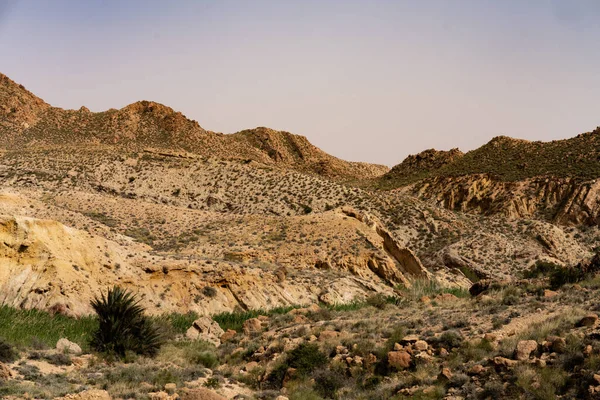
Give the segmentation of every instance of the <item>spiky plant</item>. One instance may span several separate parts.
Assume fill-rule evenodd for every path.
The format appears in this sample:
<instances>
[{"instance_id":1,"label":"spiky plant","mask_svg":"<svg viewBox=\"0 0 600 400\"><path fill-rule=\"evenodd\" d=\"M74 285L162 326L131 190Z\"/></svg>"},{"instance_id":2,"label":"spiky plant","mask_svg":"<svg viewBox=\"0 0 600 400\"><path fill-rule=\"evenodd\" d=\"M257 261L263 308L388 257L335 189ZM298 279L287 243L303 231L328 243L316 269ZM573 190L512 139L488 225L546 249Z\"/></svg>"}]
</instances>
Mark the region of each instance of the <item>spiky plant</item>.
<instances>
[{"instance_id":1,"label":"spiky plant","mask_svg":"<svg viewBox=\"0 0 600 400\"><path fill-rule=\"evenodd\" d=\"M163 339L158 329L144 314L144 309L134 294L116 286L104 294L92 300L91 304L98 317L99 325L91 340L91 346L99 352L123 356L128 352L133 352L137 354L154 356L162 344Z\"/></svg>"}]
</instances>

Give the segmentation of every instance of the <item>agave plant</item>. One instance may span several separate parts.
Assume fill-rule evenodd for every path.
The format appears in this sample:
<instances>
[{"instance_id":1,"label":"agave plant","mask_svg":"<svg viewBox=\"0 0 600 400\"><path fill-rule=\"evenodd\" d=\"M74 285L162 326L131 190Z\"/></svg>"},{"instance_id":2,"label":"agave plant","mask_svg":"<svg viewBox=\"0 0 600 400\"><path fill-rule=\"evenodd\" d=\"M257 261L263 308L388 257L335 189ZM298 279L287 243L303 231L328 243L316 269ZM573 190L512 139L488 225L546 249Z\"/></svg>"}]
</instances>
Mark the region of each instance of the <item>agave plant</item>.
<instances>
[{"instance_id":1,"label":"agave plant","mask_svg":"<svg viewBox=\"0 0 600 400\"><path fill-rule=\"evenodd\" d=\"M145 316L143 308L134 294L116 286L105 293L91 301L91 305L98 316L99 326L91 341L91 346L100 352L123 356L130 351L137 354L154 356L162 344L163 339L157 327Z\"/></svg>"}]
</instances>

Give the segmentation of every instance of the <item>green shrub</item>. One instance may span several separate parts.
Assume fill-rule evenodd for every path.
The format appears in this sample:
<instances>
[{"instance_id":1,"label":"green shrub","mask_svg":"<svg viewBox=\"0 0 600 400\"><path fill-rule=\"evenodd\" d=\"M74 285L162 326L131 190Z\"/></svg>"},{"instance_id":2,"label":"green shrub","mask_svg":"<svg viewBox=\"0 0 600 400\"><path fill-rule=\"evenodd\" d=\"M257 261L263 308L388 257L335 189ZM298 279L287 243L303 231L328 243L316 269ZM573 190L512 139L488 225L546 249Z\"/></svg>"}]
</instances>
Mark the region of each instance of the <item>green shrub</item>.
<instances>
[{"instance_id":1,"label":"green shrub","mask_svg":"<svg viewBox=\"0 0 600 400\"><path fill-rule=\"evenodd\" d=\"M323 369L316 372L314 376L314 388L317 393L324 398L329 399L334 399L338 390L345 386L347 382L344 372L341 370L333 368L334 369Z\"/></svg>"},{"instance_id":2,"label":"green shrub","mask_svg":"<svg viewBox=\"0 0 600 400\"><path fill-rule=\"evenodd\" d=\"M327 356L322 352L320 350L318 345L313 343L303 343L289 352L287 362L290 368L295 368L300 376L306 376L318 368L325 366L329 361Z\"/></svg>"},{"instance_id":3,"label":"green shrub","mask_svg":"<svg viewBox=\"0 0 600 400\"><path fill-rule=\"evenodd\" d=\"M13 346L8 343L2 339L0 339L0 362L5 363L11 363L17 360L18 359L18 355Z\"/></svg>"},{"instance_id":4,"label":"green shrub","mask_svg":"<svg viewBox=\"0 0 600 400\"><path fill-rule=\"evenodd\" d=\"M136 354L154 356L162 344L163 339L157 328L144 314L144 308L139 305L139 301L134 294L115 286L107 294L93 300L91 304L98 317L99 326L92 336L91 345L97 351L122 357L128 352L132 352Z\"/></svg>"}]
</instances>

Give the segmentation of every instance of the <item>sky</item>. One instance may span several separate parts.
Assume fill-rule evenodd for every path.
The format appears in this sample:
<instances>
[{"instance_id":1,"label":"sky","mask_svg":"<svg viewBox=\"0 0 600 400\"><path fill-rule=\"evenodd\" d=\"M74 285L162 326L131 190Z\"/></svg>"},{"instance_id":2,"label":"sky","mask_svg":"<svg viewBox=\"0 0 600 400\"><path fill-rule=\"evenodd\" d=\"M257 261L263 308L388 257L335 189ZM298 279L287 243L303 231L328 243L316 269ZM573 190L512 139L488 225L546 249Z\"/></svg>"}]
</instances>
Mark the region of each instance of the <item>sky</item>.
<instances>
[{"instance_id":1,"label":"sky","mask_svg":"<svg viewBox=\"0 0 600 400\"><path fill-rule=\"evenodd\" d=\"M85 106L94 111L119 108L139 100L153 100L174 108L209 130L226 133L262 126L303 135L323 150L343 159L395 165L411 154L430 148L472 150L499 135L544 141L571 137L600 125L598 94L600 87L600 2L596 0L417 0L411 1L393 0L209 0L181 1L39 0L0 0L0 70L54 106L73 109Z\"/></svg>"}]
</instances>

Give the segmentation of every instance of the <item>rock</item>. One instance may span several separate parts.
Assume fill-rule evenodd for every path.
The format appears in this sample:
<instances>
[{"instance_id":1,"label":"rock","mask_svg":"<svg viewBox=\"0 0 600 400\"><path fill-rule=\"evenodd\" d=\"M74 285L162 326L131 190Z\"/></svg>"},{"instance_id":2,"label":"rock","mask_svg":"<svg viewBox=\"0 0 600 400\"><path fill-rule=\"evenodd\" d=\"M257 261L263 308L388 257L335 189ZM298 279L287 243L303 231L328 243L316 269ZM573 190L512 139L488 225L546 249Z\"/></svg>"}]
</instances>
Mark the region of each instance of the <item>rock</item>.
<instances>
[{"instance_id":1,"label":"rock","mask_svg":"<svg viewBox=\"0 0 600 400\"><path fill-rule=\"evenodd\" d=\"M259 363L254 361L251 361L246 364L244 368L246 372L247 371L250 372L255 369L259 367Z\"/></svg>"},{"instance_id":2,"label":"rock","mask_svg":"<svg viewBox=\"0 0 600 400\"><path fill-rule=\"evenodd\" d=\"M262 330L262 321L257 318L250 318L243 323L243 330L246 335L250 335L252 333L261 332Z\"/></svg>"},{"instance_id":3,"label":"rock","mask_svg":"<svg viewBox=\"0 0 600 400\"><path fill-rule=\"evenodd\" d=\"M475 364L468 370L468 374L473 375L479 375L485 372L486 370L486 369L483 365L479 364Z\"/></svg>"},{"instance_id":4,"label":"rock","mask_svg":"<svg viewBox=\"0 0 600 400\"><path fill-rule=\"evenodd\" d=\"M257 318L258 320L262 322L266 322L269 321L270 318L267 316L263 315L259 315Z\"/></svg>"},{"instance_id":5,"label":"rock","mask_svg":"<svg viewBox=\"0 0 600 400\"><path fill-rule=\"evenodd\" d=\"M537 350L538 345L535 340L522 340L517 343L516 350L516 359L521 361L529 359L531 353Z\"/></svg>"},{"instance_id":6,"label":"rock","mask_svg":"<svg viewBox=\"0 0 600 400\"><path fill-rule=\"evenodd\" d=\"M279 395L281 396L279 396L274 400L289 400L289 398L285 396Z\"/></svg>"},{"instance_id":7,"label":"rock","mask_svg":"<svg viewBox=\"0 0 600 400\"><path fill-rule=\"evenodd\" d=\"M302 315L296 315L293 320L293 323L298 324L305 324L309 322L308 318L306 316Z\"/></svg>"},{"instance_id":8,"label":"rock","mask_svg":"<svg viewBox=\"0 0 600 400\"><path fill-rule=\"evenodd\" d=\"M221 343L226 342L234 338L237 333L235 330L229 329L221 335L220 339Z\"/></svg>"},{"instance_id":9,"label":"rock","mask_svg":"<svg viewBox=\"0 0 600 400\"><path fill-rule=\"evenodd\" d=\"M204 340L209 342L213 344L218 347L221 343L220 337L225 333L218 324L211 317L203 316L195 321L190 328L186 331L186 337L191 340Z\"/></svg>"},{"instance_id":10,"label":"rock","mask_svg":"<svg viewBox=\"0 0 600 400\"><path fill-rule=\"evenodd\" d=\"M547 338L547 340L550 344L550 350L553 352L560 353L558 354L563 353L566 349L566 342L564 338L554 336L556 337L551 337Z\"/></svg>"},{"instance_id":11,"label":"rock","mask_svg":"<svg viewBox=\"0 0 600 400\"><path fill-rule=\"evenodd\" d=\"M420 299L420 300L423 304L427 305L431 304L431 300L429 296L422 296Z\"/></svg>"},{"instance_id":12,"label":"rock","mask_svg":"<svg viewBox=\"0 0 600 400\"><path fill-rule=\"evenodd\" d=\"M448 356L449 353L448 350L442 347L442 348L439 349L438 354L440 357L444 357Z\"/></svg>"},{"instance_id":13,"label":"rock","mask_svg":"<svg viewBox=\"0 0 600 400\"><path fill-rule=\"evenodd\" d=\"M493 363L497 366L508 368L510 369L518 364L518 361L514 360L512 360L502 357L496 357L493 359Z\"/></svg>"},{"instance_id":14,"label":"rock","mask_svg":"<svg viewBox=\"0 0 600 400\"><path fill-rule=\"evenodd\" d=\"M547 289L545 289L544 292L544 297L547 298L551 298L557 296L559 293L555 291Z\"/></svg>"},{"instance_id":15,"label":"rock","mask_svg":"<svg viewBox=\"0 0 600 400\"><path fill-rule=\"evenodd\" d=\"M443 368L442 368L437 378L437 380L443 382L447 382L451 380L453 375L450 370L450 369L445 367Z\"/></svg>"},{"instance_id":16,"label":"rock","mask_svg":"<svg viewBox=\"0 0 600 400\"><path fill-rule=\"evenodd\" d=\"M167 391L169 393L173 393L177 388L177 384L175 383L166 383L164 387L165 391Z\"/></svg>"},{"instance_id":17,"label":"rock","mask_svg":"<svg viewBox=\"0 0 600 400\"><path fill-rule=\"evenodd\" d=\"M411 356L408 352L404 351L392 351L388 353L388 362L390 365L398 370L409 368L411 363Z\"/></svg>"},{"instance_id":18,"label":"rock","mask_svg":"<svg viewBox=\"0 0 600 400\"><path fill-rule=\"evenodd\" d=\"M5 380L7 380L12 377L12 374L10 370L6 365L1 362L0 363L0 381Z\"/></svg>"},{"instance_id":19,"label":"rock","mask_svg":"<svg viewBox=\"0 0 600 400\"><path fill-rule=\"evenodd\" d=\"M395 343L393 349L394 351L398 351L403 350L403 346L398 343Z\"/></svg>"},{"instance_id":20,"label":"rock","mask_svg":"<svg viewBox=\"0 0 600 400\"><path fill-rule=\"evenodd\" d=\"M289 382L294 379L297 374L297 369L295 368L291 368L291 367L287 369L286 372L283 382L283 387L286 388Z\"/></svg>"},{"instance_id":21,"label":"rock","mask_svg":"<svg viewBox=\"0 0 600 400\"><path fill-rule=\"evenodd\" d=\"M104 390L90 389L92 390L86 390L76 394L70 394L59 398L55 398L55 400L112 400L112 399L108 392Z\"/></svg>"},{"instance_id":22,"label":"rock","mask_svg":"<svg viewBox=\"0 0 600 400\"><path fill-rule=\"evenodd\" d=\"M164 391L159 391L161 392L152 392L148 393L148 396L150 400L175 400L179 399L179 395L175 394L171 395L168 393Z\"/></svg>"},{"instance_id":23,"label":"rock","mask_svg":"<svg viewBox=\"0 0 600 400\"><path fill-rule=\"evenodd\" d=\"M581 319L576 325L578 327L591 327L595 325L599 317L595 314L589 314Z\"/></svg>"},{"instance_id":24,"label":"rock","mask_svg":"<svg viewBox=\"0 0 600 400\"><path fill-rule=\"evenodd\" d=\"M541 368L545 368L547 363L546 362L545 360L537 358L536 360L535 358L535 365Z\"/></svg>"},{"instance_id":25,"label":"rock","mask_svg":"<svg viewBox=\"0 0 600 400\"><path fill-rule=\"evenodd\" d=\"M497 336L495 334L491 333L486 333L484 336L484 340L488 341L489 342L495 342L497 340Z\"/></svg>"},{"instance_id":26,"label":"rock","mask_svg":"<svg viewBox=\"0 0 600 400\"><path fill-rule=\"evenodd\" d=\"M339 337L339 332L330 330L325 330L321 332L319 336L319 341L325 341L335 339Z\"/></svg>"},{"instance_id":27,"label":"rock","mask_svg":"<svg viewBox=\"0 0 600 400\"><path fill-rule=\"evenodd\" d=\"M596 385L600 385L600 374L593 374L593 379L596 384Z\"/></svg>"},{"instance_id":28,"label":"rock","mask_svg":"<svg viewBox=\"0 0 600 400\"><path fill-rule=\"evenodd\" d=\"M187 389L182 392L180 396L181 400L227 400L226 398L215 393L207 389L203 388L197 388L193 389Z\"/></svg>"},{"instance_id":29,"label":"rock","mask_svg":"<svg viewBox=\"0 0 600 400\"><path fill-rule=\"evenodd\" d=\"M418 341L419 340L419 336L417 335L406 335L408 336L404 336L401 341L403 344L406 343L413 343Z\"/></svg>"},{"instance_id":30,"label":"rock","mask_svg":"<svg viewBox=\"0 0 600 400\"><path fill-rule=\"evenodd\" d=\"M453 294L449 293L443 293L441 294L440 294L435 297L435 301L439 302L440 303L457 301L458 299L458 297Z\"/></svg>"},{"instance_id":31,"label":"rock","mask_svg":"<svg viewBox=\"0 0 600 400\"><path fill-rule=\"evenodd\" d=\"M417 340L413 345L413 349L419 351L426 351L428 348L428 344L426 341L422 340Z\"/></svg>"},{"instance_id":32,"label":"rock","mask_svg":"<svg viewBox=\"0 0 600 400\"><path fill-rule=\"evenodd\" d=\"M590 356L593 352L593 348L590 344L586 345L583 351L584 356Z\"/></svg>"},{"instance_id":33,"label":"rock","mask_svg":"<svg viewBox=\"0 0 600 400\"><path fill-rule=\"evenodd\" d=\"M61 353L66 353L71 354L78 355L82 353L82 351L81 347L77 344L72 342L65 338L62 338L57 342L56 347L57 351Z\"/></svg>"}]
</instances>

